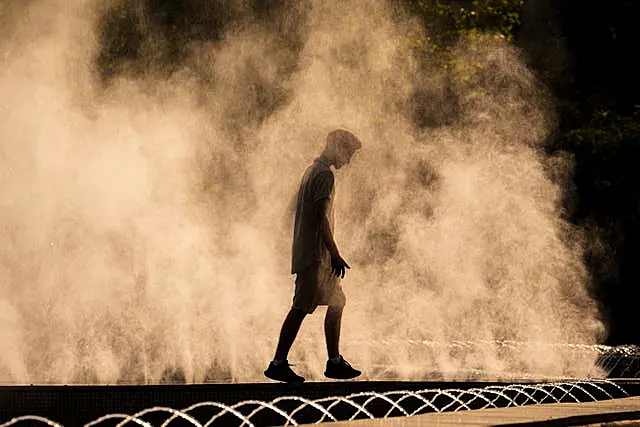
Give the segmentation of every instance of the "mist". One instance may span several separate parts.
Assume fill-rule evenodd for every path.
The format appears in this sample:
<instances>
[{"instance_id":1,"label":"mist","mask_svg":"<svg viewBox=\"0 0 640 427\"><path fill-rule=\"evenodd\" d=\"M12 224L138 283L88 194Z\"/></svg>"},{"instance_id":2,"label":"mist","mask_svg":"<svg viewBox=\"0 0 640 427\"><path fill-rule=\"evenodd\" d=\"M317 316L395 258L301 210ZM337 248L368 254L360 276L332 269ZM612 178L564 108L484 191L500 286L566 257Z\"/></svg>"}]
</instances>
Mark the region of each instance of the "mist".
<instances>
[{"instance_id":1,"label":"mist","mask_svg":"<svg viewBox=\"0 0 640 427\"><path fill-rule=\"evenodd\" d=\"M561 201L573 167L569 156L546 157L543 143L554 126L552 101L516 48L493 35L459 42L455 49L456 66L448 70L414 52L411 38L420 28L407 14L381 1L305 1L283 8L277 24L256 18L243 2L231 3L219 37L182 42L179 59L166 60L172 43L148 21L143 1L127 9L122 3L36 1L3 3L0 9L0 228L0 339L0 381L12 383L154 383L166 381L260 381L274 350L281 323L291 303L293 287L290 265L292 203L303 171L324 148L326 133L338 126L349 128L364 144L349 167L336 172L335 239L351 268L342 283L347 299L342 329L342 353L370 379L487 378L599 376L594 353L570 351L563 344L597 344L605 331L589 293L589 275L583 263L584 235L565 220ZM321 380L326 357L322 327L323 311L307 318L289 357L310 380ZM131 19L140 39L139 57L110 64L105 56L104 22L121 14ZM470 80L458 77L473 66L478 68Z\"/></svg>"}]
</instances>

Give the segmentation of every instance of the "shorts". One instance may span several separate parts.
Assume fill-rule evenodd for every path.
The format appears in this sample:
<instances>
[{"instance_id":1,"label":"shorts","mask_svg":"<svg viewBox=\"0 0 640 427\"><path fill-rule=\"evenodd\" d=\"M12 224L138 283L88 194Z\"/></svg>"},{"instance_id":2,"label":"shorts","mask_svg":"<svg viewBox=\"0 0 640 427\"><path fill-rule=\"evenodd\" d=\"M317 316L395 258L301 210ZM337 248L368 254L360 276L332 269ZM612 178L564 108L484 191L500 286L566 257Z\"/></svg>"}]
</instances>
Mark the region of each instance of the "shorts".
<instances>
[{"instance_id":1,"label":"shorts","mask_svg":"<svg viewBox=\"0 0 640 427\"><path fill-rule=\"evenodd\" d=\"M339 279L334 275L329 267L319 263L308 267L296 274L295 287L295 294L293 300L293 308L301 310L309 314L313 313L318 305L325 305L337 307L343 307L346 302L346 297L342 290Z\"/></svg>"}]
</instances>

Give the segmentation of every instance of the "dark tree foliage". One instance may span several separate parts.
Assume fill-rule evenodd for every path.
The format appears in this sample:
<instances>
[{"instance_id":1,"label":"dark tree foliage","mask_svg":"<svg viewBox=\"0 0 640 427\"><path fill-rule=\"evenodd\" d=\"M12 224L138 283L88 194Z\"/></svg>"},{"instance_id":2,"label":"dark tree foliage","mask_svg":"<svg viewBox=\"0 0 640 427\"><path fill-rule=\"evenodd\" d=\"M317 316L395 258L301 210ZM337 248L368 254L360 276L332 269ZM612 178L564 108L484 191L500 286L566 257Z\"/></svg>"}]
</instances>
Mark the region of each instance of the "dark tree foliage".
<instances>
[{"instance_id":1,"label":"dark tree foliage","mask_svg":"<svg viewBox=\"0 0 640 427\"><path fill-rule=\"evenodd\" d=\"M292 50L298 49L302 46L301 35L295 26L290 24L303 8L294 8L295 0L251 0L244 2L233 2L222 0L195 0L185 1L163 0L118 0L113 6L107 9L103 17L99 34L101 49L96 59L96 66L101 77L107 82L114 76L124 73L141 75L151 71L170 74L182 65L193 43L222 41L226 31L236 25L249 25L254 21L259 21L261 26L270 27L287 39Z\"/></svg>"},{"instance_id":2,"label":"dark tree foliage","mask_svg":"<svg viewBox=\"0 0 640 427\"><path fill-rule=\"evenodd\" d=\"M640 17L640 3L632 0L594 1L567 0L558 3L558 10L566 42L571 58L571 63L567 80L570 84L571 91L565 95L574 103L577 125L590 120L592 115L604 107L616 113L630 114L640 102L640 86L637 81L636 59L639 39L637 28Z\"/></svg>"},{"instance_id":3,"label":"dark tree foliage","mask_svg":"<svg viewBox=\"0 0 640 427\"><path fill-rule=\"evenodd\" d=\"M609 344L640 343L640 330L635 317L640 276L640 214L640 88L635 63L639 40L637 26L640 15L640 4L635 1L590 1L569 0L556 3L570 58L565 86L562 92L561 134L556 147L574 152L577 164L575 182L579 199L573 219L580 224L589 224L597 229L602 242L600 251L591 255L588 261L596 284L596 291L609 324Z\"/></svg>"},{"instance_id":4,"label":"dark tree foliage","mask_svg":"<svg viewBox=\"0 0 640 427\"><path fill-rule=\"evenodd\" d=\"M575 179L579 197L573 220L582 225L590 225L597 228L601 245L588 259L592 274L597 284L596 293L610 326L609 342L613 344L638 343L640 337L635 326L635 309L638 283L640 274L637 258L640 251L640 108L635 113L626 116L607 110L596 112L590 121L581 127L566 133L559 142L559 146L574 153L577 160Z\"/></svg>"}]
</instances>

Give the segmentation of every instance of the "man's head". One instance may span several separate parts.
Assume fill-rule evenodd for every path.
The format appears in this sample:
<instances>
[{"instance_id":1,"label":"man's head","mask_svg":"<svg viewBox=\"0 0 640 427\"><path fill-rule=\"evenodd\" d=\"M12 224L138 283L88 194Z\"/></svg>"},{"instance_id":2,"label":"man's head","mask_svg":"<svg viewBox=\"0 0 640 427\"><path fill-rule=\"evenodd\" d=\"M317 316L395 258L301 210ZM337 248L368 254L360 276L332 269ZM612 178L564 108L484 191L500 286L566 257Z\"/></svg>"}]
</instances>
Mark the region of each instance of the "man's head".
<instances>
[{"instance_id":1,"label":"man's head","mask_svg":"<svg viewBox=\"0 0 640 427\"><path fill-rule=\"evenodd\" d=\"M330 132L327 137L327 143L324 154L330 159L337 169L349 163L352 157L357 150L361 148L362 144L355 135L348 131L343 129L337 129Z\"/></svg>"}]
</instances>

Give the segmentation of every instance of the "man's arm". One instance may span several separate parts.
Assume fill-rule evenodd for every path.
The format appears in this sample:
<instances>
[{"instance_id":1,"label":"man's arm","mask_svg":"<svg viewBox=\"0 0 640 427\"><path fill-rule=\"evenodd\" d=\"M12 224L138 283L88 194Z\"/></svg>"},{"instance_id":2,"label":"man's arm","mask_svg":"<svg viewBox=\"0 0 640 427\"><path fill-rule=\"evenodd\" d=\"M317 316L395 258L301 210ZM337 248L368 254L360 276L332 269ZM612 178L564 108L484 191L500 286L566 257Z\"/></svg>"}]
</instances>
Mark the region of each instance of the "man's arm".
<instances>
[{"instance_id":1,"label":"man's arm","mask_svg":"<svg viewBox=\"0 0 640 427\"><path fill-rule=\"evenodd\" d=\"M328 212L329 200L328 198L321 201L321 205L319 211L320 228L323 241L329 252L331 257L332 271L337 277L344 278L346 269L350 269L350 267L341 256L334 240L327 214Z\"/></svg>"}]
</instances>

